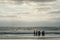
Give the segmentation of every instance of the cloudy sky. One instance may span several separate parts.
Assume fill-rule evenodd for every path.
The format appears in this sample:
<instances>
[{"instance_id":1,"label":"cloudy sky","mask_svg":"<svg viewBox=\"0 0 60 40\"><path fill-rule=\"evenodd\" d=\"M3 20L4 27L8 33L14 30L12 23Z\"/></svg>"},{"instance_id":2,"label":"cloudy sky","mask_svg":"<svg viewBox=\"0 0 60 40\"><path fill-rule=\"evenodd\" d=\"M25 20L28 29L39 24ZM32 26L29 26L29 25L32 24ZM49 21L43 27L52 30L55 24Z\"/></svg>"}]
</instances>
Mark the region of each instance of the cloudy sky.
<instances>
[{"instance_id":1,"label":"cloudy sky","mask_svg":"<svg viewBox=\"0 0 60 40\"><path fill-rule=\"evenodd\" d=\"M39 27L37 26L43 27L48 26L48 27L52 26L56 27L55 26L59 27L60 25L60 0L0 0L0 28L1 26L4 27L9 26L7 27L11 26L16 27Z\"/></svg>"}]
</instances>

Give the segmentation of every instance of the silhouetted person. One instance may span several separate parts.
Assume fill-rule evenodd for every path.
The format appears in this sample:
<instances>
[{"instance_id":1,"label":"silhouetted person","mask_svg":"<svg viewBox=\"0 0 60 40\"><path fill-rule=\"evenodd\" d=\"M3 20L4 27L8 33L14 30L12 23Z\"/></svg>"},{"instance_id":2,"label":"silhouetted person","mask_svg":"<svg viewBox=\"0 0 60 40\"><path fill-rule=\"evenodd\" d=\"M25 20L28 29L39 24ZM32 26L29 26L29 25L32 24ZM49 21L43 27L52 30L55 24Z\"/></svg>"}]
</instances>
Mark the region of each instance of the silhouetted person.
<instances>
[{"instance_id":1,"label":"silhouetted person","mask_svg":"<svg viewBox=\"0 0 60 40\"><path fill-rule=\"evenodd\" d=\"M34 36L36 36L36 31L34 29Z\"/></svg>"},{"instance_id":2,"label":"silhouetted person","mask_svg":"<svg viewBox=\"0 0 60 40\"><path fill-rule=\"evenodd\" d=\"M38 31L36 31L35 35L38 36Z\"/></svg>"},{"instance_id":3,"label":"silhouetted person","mask_svg":"<svg viewBox=\"0 0 60 40\"><path fill-rule=\"evenodd\" d=\"M42 36L45 36L45 31L42 31Z\"/></svg>"},{"instance_id":4,"label":"silhouetted person","mask_svg":"<svg viewBox=\"0 0 60 40\"><path fill-rule=\"evenodd\" d=\"M38 35L39 37L41 33L39 32L41 31L38 31Z\"/></svg>"},{"instance_id":5,"label":"silhouetted person","mask_svg":"<svg viewBox=\"0 0 60 40\"><path fill-rule=\"evenodd\" d=\"M34 36L38 36L36 35L38 34L36 30L34 30Z\"/></svg>"}]
</instances>

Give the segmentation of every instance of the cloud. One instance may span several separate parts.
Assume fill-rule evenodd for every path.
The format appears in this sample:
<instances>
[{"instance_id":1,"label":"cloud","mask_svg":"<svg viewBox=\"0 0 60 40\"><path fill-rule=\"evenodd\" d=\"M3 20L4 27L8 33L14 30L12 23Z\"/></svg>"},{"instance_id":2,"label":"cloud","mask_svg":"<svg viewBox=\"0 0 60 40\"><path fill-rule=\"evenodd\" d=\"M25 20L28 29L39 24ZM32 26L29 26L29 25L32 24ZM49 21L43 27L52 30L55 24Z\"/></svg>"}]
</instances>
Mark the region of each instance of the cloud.
<instances>
[{"instance_id":1,"label":"cloud","mask_svg":"<svg viewBox=\"0 0 60 40\"><path fill-rule=\"evenodd\" d=\"M0 27L16 27L17 25L17 21L8 21L4 20L6 21L0 21Z\"/></svg>"},{"instance_id":2,"label":"cloud","mask_svg":"<svg viewBox=\"0 0 60 40\"><path fill-rule=\"evenodd\" d=\"M30 22L32 23L28 22L22 22L21 24L20 21L17 25L19 26L25 27L23 26L28 27L55 27L53 26L58 27L60 26L59 24L60 22L58 21L54 22L50 21L42 21L40 22ZM20 22L20 25L19 24Z\"/></svg>"},{"instance_id":3,"label":"cloud","mask_svg":"<svg viewBox=\"0 0 60 40\"><path fill-rule=\"evenodd\" d=\"M50 12L50 14L60 14L60 10L58 10Z\"/></svg>"},{"instance_id":4,"label":"cloud","mask_svg":"<svg viewBox=\"0 0 60 40\"><path fill-rule=\"evenodd\" d=\"M52 2L57 0L30 0L28 1L39 2Z\"/></svg>"},{"instance_id":5,"label":"cloud","mask_svg":"<svg viewBox=\"0 0 60 40\"><path fill-rule=\"evenodd\" d=\"M23 1L25 0L10 0L12 1L16 4L23 4L24 2Z\"/></svg>"},{"instance_id":6,"label":"cloud","mask_svg":"<svg viewBox=\"0 0 60 40\"><path fill-rule=\"evenodd\" d=\"M51 8L52 5L50 4L50 6L47 5L47 4L45 6L44 5L42 6L41 5L37 6L38 4L37 2L41 3L41 2L51 2L56 0L51 0L49 1L49 0L6 0L4 1L6 4L2 4L0 5L0 26L19 26L19 27L24 27L25 26L26 27L27 26L27 27L31 27L32 26L33 27L34 26L38 27L38 26L60 26L59 24L60 24L60 16L59 13L60 13L60 10L56 10ZM31 4L30 6L29 4L27 5L27 3L26 2L29 2ZM23 5L15 5L15 4L23 4ZM13 3L13 4L8 4L8 3ZM15 17L12 17L12 16L15 16ZM25 4L24 4L25 1ZM31 5L32 5L32 6ZM57 6L56 6L57 7ZM41 10L40 10L41 9ZM57 14L58 14L58 15ZM11 16L11 17L10 17Z\"/></svg>"},{"instance_id":7,"label":"cloud","mask_svg":"<svg viewBox=\"0 0 60 40\"><path fill-rule=\"evenodd\" d=\"M53 22L51 21L47 21L35 22L29 22L17 21L0 21L0 28L1 26L4 27L60 27L60 21Z\"/></svg>"},{"instance_id":8,"label":"cloud","mask_svg":"<svg viewBox=\"0 0 60 40\"><path fill-rule=\"evenodd\" d=\"M23 1L25 0L0 0L0 3L5 4L23 4Z\"/></svg>"}]
</instances>

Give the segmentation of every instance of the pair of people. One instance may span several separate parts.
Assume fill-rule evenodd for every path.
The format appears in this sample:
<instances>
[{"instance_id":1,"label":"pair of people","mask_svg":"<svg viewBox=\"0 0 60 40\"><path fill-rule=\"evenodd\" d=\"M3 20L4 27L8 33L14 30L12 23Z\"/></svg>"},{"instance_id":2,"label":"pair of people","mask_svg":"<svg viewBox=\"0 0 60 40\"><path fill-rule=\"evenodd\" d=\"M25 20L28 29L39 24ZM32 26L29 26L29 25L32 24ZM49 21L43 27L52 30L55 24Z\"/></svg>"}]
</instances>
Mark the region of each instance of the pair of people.
<instances>
[{"instance_id":1,"label":"pair of people","mask_svg":"<svg viewBox=\"0 0 60 40\"><path fill-rule=\"evenodd\" d=\"M42 33L42 36L45 36L45 31L39 32L41 31L35 31L34 29L34 36L40 36Z\"/></svg>"}]
</instances>

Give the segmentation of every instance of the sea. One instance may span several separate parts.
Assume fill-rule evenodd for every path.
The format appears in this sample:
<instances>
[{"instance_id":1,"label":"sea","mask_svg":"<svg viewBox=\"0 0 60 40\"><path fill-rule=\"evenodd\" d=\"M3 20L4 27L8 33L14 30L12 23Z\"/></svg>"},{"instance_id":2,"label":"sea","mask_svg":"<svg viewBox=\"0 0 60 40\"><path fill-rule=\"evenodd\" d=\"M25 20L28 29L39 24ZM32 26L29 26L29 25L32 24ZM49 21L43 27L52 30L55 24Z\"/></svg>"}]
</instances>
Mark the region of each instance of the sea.
<instances>
[{"instance_id":1,"label":"sea","mask_svg":"<svg viewBox=\"0 0 60 40\"><path fill-rule=\"evenodd\" d=\"M5 29L3 28L4 30L2 30L0 29L0 40L60 40L60 30L49 30L48 29L43 31L44 31L49 33L50 32L51 34L45 34L45 36L40 35L40 36L34 36L33 32L34 32L34 29L32 30L27 29L27 30L24 29L24 30L16 30L15 31L11 29L11 30L7 28L7 29ZM7 32L8 34L1 34L1 33L3 33L3 32ZM9 33L18 33L18 34L9 34ZM19 33L23 33L23 34L19 34ZM42 32L43 30L40 30ZM28 33L27 35L26 33ZM29 34L30 32L31 34ZM24 34L25 33L25 34ZM58 34L57 34L58 33Z\"/></svg>"},{"instance_id":2,"label":"sea","mask_svg":"<svg viewBox=\"0 0 60 40\"><path fill-rule=\"evenodd\" d=\"M41 36L34 36L34 34L0 34L0 40L60 40L60 34L45 34L45 36L39 35ZM52 32L54 32L53 30ZM50 32L51 32L51 31L50 30Z\"/></svg>"}]
</instances>

